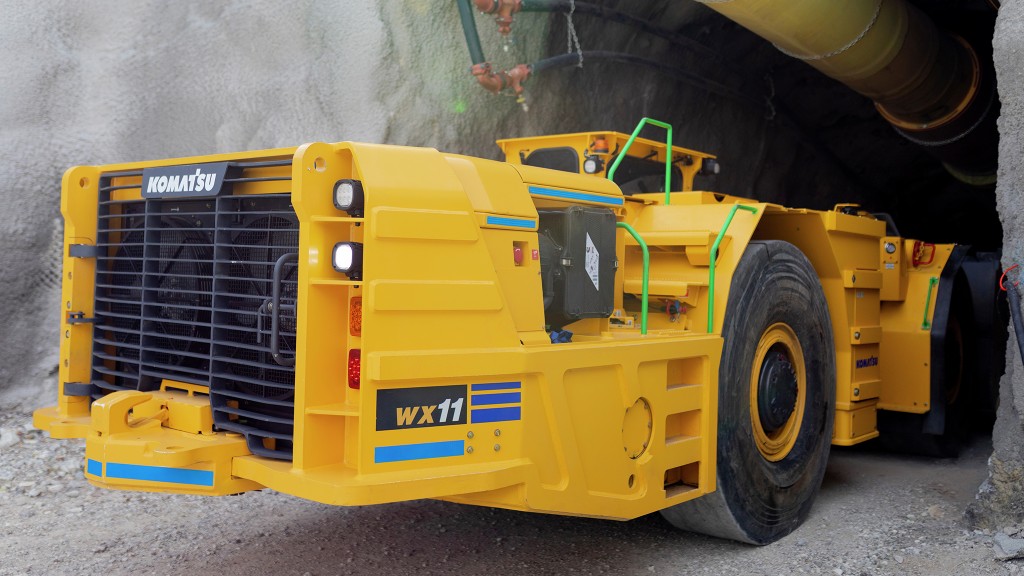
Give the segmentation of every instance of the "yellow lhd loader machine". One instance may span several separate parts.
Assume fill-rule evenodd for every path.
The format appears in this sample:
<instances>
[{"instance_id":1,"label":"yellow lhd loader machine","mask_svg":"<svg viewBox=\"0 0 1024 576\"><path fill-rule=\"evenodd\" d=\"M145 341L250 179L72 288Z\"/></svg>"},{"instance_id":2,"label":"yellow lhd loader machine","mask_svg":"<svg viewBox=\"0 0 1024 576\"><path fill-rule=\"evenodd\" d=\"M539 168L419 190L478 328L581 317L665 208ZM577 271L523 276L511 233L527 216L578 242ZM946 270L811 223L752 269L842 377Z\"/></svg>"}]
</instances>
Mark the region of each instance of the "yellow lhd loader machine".
<instances>
[{"instance_id":1,"label":"yellow lhd loader machine","mask_svg":"<svg viewBox=\"0 0 1024 576\"><path fill-rule=\"evenodd\" d=\"M61 206L65 225L58 404L35 412L35 424L55 438L85 438L85 476L97 487L221 496L266 488L334 505L363 505L426 498L519 510L626 520L657 511L682 528L761 545L785 536L804 520L821 483L831 445L850 446L883 434L944 446L953 441L962 401L974 384L967 371L977 320L993 315L996 262L965 248L900 238L890 222L847 204L824 211L793 208L694 189L695 176L717 172L714 156L633 136L607 131L500 141L505 163L442 153L432 149L345 142L137 163L70 168L64 175Z\"/></svg>"}]
</instances>

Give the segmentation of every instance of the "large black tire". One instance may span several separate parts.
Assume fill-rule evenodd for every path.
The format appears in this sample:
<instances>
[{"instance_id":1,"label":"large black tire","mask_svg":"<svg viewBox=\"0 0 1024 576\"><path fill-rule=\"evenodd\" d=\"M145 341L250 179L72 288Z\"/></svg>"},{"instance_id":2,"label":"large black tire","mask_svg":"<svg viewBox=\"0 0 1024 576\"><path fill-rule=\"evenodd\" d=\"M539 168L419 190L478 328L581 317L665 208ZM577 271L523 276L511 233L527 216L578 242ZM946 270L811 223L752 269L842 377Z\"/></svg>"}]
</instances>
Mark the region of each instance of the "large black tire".
<instances>
[{"instance_id":1,"label":"large black tire","mask_svg":"<svg viewBox=\"0 0 1024 576\"><path fill-rule=\"evenodd\" d=\"M759 545L771 543L796 529L807 517L824 475L832 437L835 408L835 356L830 317L825 297L811 262L794 245L780 241L752 242L744 253L731 284L723 329L724 347L719 372L719 394L716 492L661 511L676 528ZM778 385L777 374L790 374L789 384ZM751 390L769 391L757 396Z\"/></svg>"}]
</instances>

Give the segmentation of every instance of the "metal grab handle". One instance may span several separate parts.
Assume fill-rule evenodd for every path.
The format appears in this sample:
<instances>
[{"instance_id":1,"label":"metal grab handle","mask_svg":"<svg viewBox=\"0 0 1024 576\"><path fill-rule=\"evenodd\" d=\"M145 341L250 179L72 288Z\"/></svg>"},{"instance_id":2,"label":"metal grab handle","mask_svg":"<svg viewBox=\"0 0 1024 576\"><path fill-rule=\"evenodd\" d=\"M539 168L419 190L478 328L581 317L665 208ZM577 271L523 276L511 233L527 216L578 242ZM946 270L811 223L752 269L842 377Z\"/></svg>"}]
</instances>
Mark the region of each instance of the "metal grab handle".
<instances>
[{"instance_id":1,"label":"metal grab handle","mask_svg":"<svg viewBox=\"0 0 1024 576\"><path fill-rule=\"evenodd\" d=\"M671 192L670 188L672 160L672 139L673 129L671 125L648 117L643 117L626 143L622 151L616 158L612 165L607 172L607 179L613 181L616 170L631 146L645 125L650 124L663 128L667 130L666 146L665 179L664 187L665 199L665 204L669 205L671 201Z\"/></svg>"},{"instance_id":2,"label":"metal grab handle","mask_svg":"<svg viewBox=\"0 0 1024 576\"><path fill-rule=\"evenodd\" d=\"M281 279L285 265L298 262L298 253L287 253L278 258L274 265L272 291L272 297L269 304L271 317L270 351L273 358L280 366L295 366L295 357L283 357L280 350L280 341L279 332L281 304Z\"/></svg>"}]
</instances>

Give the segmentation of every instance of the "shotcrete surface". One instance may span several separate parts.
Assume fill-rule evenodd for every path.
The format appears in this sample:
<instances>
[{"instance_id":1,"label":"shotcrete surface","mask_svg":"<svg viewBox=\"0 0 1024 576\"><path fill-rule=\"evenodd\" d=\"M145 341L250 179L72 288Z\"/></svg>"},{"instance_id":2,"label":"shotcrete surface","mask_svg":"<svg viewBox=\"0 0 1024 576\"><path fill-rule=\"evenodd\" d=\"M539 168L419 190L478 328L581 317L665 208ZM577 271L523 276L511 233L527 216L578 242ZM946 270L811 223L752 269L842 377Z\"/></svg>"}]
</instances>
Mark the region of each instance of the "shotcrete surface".
<instances>
[{"instance_id":1,"label":"shotcrete surface","mask_svg":"<svg viewBox=\"0 0 1024 576\"><path fill-rule=\"evenodd\" d=\"M998 208L1003 229L1003 268L1024 262L1024 209L1021 202L1024 188L1024 96L1024 2L1004 2L1000 10L993 45L1001 105L999 124L1000 141L997 195ZM989 464L990 474L981 489L977 500L967 512L978 525L991 526L1024 519L1024 406L1024 367L1012 328L1007 348L1006 369L1000 387L1000 401L993 436L994 450Z\"/></svg>"},{"instance_id":2,"label":"shotcrete surface","mask_svg":"<svg viewBox=\"0 0 1024 576\"><path fill-rule=\"evenodd\" d=\"M542 126L554 126L560 110L546 106L522 116L513 98L484 94L468 74L469 61L452 2L440 9L431 1L315 3L229 0L222 2L44 2L4 0L0 5L0 166L0 202L7 217L0 220L0 313L5 327L0 335L0 388L36 386L57 367L61 246L60 177L67 167L298 145L306 142L347 140L437 147L447 151L496 156L495 137L542 133ZM519 43L499 55L507 64L536 59L548 21L538 16L533 27L519 34ZM497 45L497 31L482 27L481 34L491 47ZM514 131L505 125L508 117L518 118Z\"/></svg>"}]
</instances>

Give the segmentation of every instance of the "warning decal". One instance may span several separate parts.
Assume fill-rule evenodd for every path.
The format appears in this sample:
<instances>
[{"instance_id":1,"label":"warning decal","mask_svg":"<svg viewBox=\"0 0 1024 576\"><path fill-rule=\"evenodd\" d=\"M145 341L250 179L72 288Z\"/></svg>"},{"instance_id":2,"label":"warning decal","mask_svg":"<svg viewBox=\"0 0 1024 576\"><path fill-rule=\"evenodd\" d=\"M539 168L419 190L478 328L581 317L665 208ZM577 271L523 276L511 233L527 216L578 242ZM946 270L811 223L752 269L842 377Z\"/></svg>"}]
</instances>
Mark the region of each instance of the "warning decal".
<instances>
[{"instance_id":1,"label":"warning decal","mask_svg":"<svg viewBox=\"0 0 1024 576\"><path fill-rule=\"evenodd\" d=\"M599 291L599 263L600 255L588 232L586 235L586 246L585 269L593 283L595 289Z\"/></svg>"}]
</instances>

